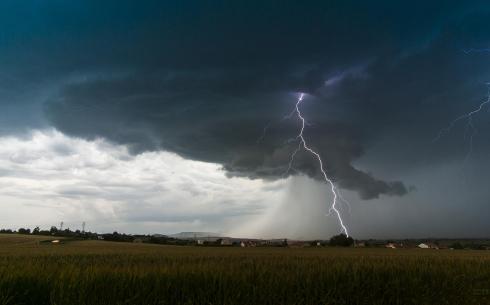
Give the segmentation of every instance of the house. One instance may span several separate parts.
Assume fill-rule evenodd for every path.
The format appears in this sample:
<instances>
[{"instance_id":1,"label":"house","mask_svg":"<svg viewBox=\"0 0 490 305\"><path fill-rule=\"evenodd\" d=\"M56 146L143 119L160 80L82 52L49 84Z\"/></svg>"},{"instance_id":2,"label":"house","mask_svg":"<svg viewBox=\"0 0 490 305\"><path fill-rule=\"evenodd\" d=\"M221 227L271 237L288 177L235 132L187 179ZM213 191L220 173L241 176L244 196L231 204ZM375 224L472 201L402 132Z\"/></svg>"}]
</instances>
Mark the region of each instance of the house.
<instances>
[{"instance_id":1,"label":"house","mask_svg":"<svg viewBox=\"0 0 490 305\"><path fill-rule=\"evenodd\" d=\"M424 243L420 243L417 247L423 249L429 249L430 248L429 245L428 245Z\"/></svg>"},{"instance_id":2,"label":"house","mask_svg":"<svg viewBox=\"0 0 490 305\"><path fill-rule=\"evenodd\" d=\"M267 240L263 240L259 241L259 244L263 246L285 246L286 244L286 240L284 239L269 239Z\"/></svg>"},{"instance_id":3,"label":"house","mask_svg":"<svg viewBox=\"0 0 490 305\"><path fill-rule=\"evenodd\" d=\"M300 240L287 240L287 246L290 247L306 247L311 245L307 242Z\"/></svg>"},{"instance_id":4,"label":"house","mask_svg":"<svg viewBox=\"0 0 490 305\"><path fill-rule=\"evenodd\" d=\"M241 247L255 247L257 246L256 242L252 241L242 241L240 244Z\"/></svg>"},{"instance_id":5,"label":"house","mask_svg":"<svg viewBox=\"0 0 490 305\"><path fill-rule=\"evenodd\" d=\"M439 246L437 244L433 243L427 243L427 246L431 249L439 249Z\"/></svg>"},{"instance_id":6,"label":"house","mask_svg":"<svg viewBox=\"0 0 490 305\"><path fill-rule=\"evenodd\" d=\"M392 243L387 243L385 246L385 248L397 249L395 248L397 248L396 244Z\"/></svg>"},{"instance_id":7,"label":"house","mask_svg":"<svg viewBox=\"0 0 490 305\"><path fill-rule=\"evenodd\" d=\"M222 240L221 238L221 242L220 244L224 246L231 246L233 244L232 239L228 238L223 238Z\"/></svg>"},{"instance_id":8,"label":"house","mask_svg":"<svg viewBox=\"0 0 490 305\"><path fill-rule=\"evenodd\" d=\"M198 239L197 242L198 245L204 245L204 243L205 241L201 239Z\"/></svg>"}]
</instances>

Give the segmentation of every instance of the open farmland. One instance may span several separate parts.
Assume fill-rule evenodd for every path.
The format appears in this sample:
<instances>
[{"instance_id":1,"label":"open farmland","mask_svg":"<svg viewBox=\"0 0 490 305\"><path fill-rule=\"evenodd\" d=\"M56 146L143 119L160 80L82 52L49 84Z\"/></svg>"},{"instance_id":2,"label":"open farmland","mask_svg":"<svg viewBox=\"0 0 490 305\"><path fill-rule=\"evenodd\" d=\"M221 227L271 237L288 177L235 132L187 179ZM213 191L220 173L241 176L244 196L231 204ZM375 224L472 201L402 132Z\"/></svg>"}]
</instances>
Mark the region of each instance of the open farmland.
<instances>
[{"instance_id":1,"label":"open farmland","mask_svg":"<svg viewBox=\"0 0 490 305\"><path fill-rule=\"evenodd\" d=\"M417 250L389 249L291 248L243 248L166 246L92 241L69 241L59 245L43 242L51 237L26 237L15 235L0 235L0 304L245 304L418 304L490 304L490 251Z\"/></svg>"}]
</instances>

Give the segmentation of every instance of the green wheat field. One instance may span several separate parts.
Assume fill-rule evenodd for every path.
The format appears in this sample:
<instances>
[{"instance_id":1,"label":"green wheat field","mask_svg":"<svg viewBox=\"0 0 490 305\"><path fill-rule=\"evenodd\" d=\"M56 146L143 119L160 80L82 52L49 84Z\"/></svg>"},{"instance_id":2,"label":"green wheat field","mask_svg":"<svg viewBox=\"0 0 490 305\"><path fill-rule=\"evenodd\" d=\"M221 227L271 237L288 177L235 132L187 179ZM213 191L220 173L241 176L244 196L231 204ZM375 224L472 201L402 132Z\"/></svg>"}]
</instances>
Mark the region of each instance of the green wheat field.
<instances>
[{"instance_id":1,"label":"green wheat field","mask_svg":"<svg viewBox=\"0 0 490 305\"><path fill-rule=\"evenodd\" d=\"M331 248L261 248L170 246L108 242L104 241L70 241L57 245L46 242L50 237L36 236L0 235L0 305L15 304L237 304L358 304L415 305L432 304L490 304L490 251L453 250Z\"/></svg>"}]
</instances>

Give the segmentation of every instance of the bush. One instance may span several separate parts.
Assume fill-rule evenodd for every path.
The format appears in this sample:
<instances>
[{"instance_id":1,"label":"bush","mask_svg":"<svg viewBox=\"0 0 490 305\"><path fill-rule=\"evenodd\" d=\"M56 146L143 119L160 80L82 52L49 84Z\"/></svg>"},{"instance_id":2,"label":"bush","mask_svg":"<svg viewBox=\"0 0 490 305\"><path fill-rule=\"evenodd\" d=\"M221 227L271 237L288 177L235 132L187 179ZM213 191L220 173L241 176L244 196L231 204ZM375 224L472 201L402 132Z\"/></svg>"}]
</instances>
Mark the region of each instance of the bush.
<instances>
[{"instance_id":1,"label":"bush","mask_svg":"<svg viewBox=\"0 0 490 305\"><path fill-rule=\"evenodd\" d=\"M30 234L31 231L29 230L31 229L19 228L18 233L21 234Z\"/></svg>"}]
</instances>

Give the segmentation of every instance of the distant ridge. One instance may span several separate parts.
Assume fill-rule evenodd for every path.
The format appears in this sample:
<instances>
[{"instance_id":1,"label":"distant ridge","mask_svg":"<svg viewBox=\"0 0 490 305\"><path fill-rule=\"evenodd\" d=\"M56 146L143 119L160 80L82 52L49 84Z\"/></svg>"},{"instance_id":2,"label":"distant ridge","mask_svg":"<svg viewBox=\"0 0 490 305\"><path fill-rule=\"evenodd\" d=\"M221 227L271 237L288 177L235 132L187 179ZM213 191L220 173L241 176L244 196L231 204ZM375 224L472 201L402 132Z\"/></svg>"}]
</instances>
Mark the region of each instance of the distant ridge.
<instances>
[{"instance_id":1,"label":"distant ridge","mask_svg":"<svg viewBox=\"0 0 490 305\"><path fill-rule=\"evenodd\" d=\"M216 237L221 237L221 234L217 233L209 232L181 232L179 233L168 235L170 237L180 239L192 239L197 238Z\"/></svg>"}]
</instances>

